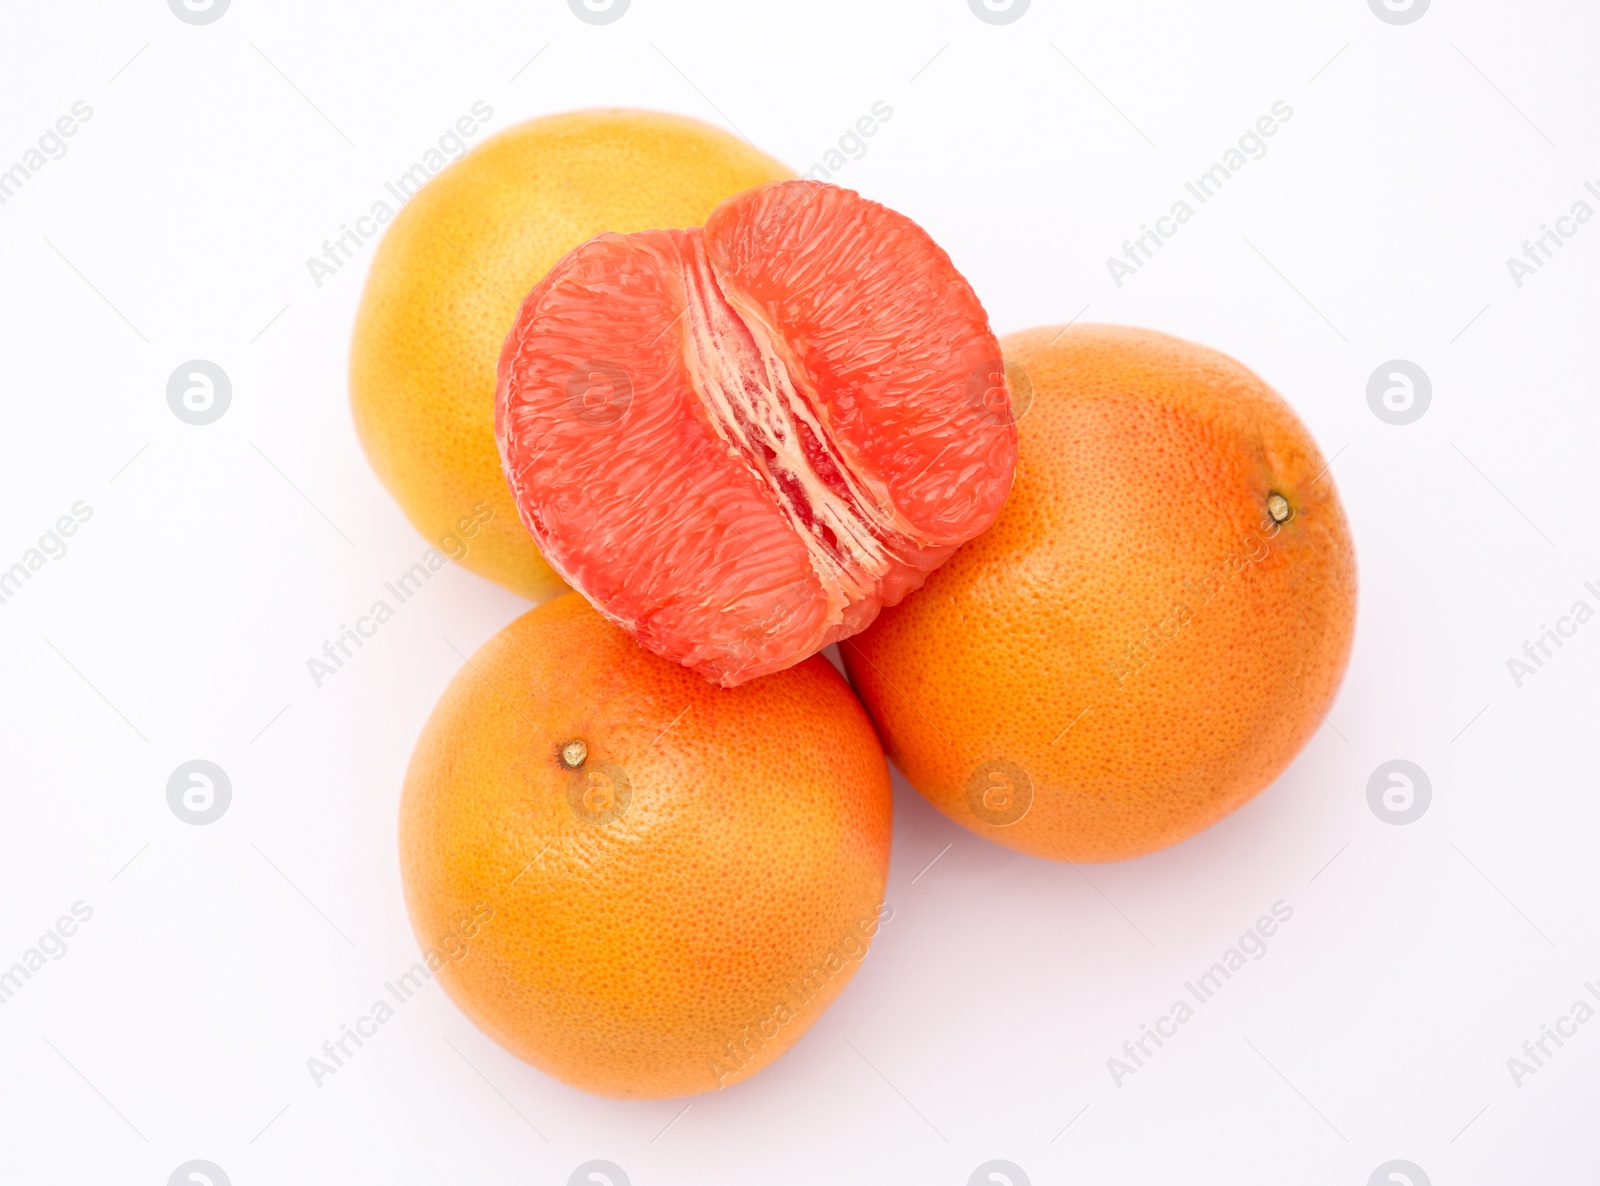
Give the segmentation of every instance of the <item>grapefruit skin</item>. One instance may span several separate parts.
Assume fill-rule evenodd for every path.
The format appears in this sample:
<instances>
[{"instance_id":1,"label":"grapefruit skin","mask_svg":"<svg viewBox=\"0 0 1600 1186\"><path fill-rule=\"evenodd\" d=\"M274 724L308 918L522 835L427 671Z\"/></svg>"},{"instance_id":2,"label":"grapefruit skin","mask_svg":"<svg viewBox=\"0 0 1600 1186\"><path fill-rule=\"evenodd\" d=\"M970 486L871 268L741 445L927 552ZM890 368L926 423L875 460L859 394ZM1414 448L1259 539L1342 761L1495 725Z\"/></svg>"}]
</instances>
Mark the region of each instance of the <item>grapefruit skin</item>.
<instances>
[{"instance_id":1,"label":"grapefruit skin","mask_svg":"<svg viewBox=\"0 0 1600 1186\"><path fill-rule=\"evenodd\" d=\"M1347 523L1320 451L1287 404L1255 374L1217 351L1151 331L1107 325L1028 330L1001 340L1006 357L1030 376L1034 402L1019 414L1020 459L1011 496L994 527L963 547L912 596L841 647L850 675L894 761L937 809L975 832L1025 853L1056 860L1111 861L1147 854L1196 834L1251 798L1277 777L1320 725L1345 670L1354 628L1357 573Z\"/></svg>"},{"instance_id":2,"label":"grapefruit skin","mask_svg":"<svg viewBox=\"0 0 1600 1186\"><path fill-rule=\"evenodd\" d=\"M725 132L688 118L645 111L619 109L582 111L527 121L493 137L429 181L395 218L376 252L356 319L350 365L351 402L357 431L373 467L418 531L468 568L537 602L563 588L523 528L502 474L493 429L496 362L523 295L567 252L600 232L700 225L724 198L753 186L794 176L785 166Z\"/></svg>"},{"instance_id":3,"label":"grapefruit skin","mask_svg":"<svg viewBox=\"0 0 1600 1186\"><path fill-rule=\"evenodd\" d=\"M872 726L844 681L823 657L727 691L643 649L573 593L527 612L484 646L450 684L423 731L408 769L401 805L401 868L413 928L449 995L474 1022L508 1050L568 1084L609 1097L663 1098L716 1090L748 1077L792 1045L850 980L879 924L888 867L892 805L887 764ZM563 746L581 738L588 752L576 772L562 763ZM620 817L602 823L621 801L619 768L631 795Z\"/></svg>"}]
</instances>

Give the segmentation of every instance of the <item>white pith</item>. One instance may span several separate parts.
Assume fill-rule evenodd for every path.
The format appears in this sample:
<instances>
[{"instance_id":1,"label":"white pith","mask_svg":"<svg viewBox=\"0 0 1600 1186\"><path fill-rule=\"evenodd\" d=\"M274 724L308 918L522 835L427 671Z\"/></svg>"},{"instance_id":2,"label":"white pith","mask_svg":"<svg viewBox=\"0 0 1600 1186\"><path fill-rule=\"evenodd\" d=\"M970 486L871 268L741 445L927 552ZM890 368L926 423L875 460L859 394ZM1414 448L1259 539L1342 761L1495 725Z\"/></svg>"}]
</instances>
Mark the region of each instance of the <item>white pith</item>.
<instances>
[{"instance_id":1,"label":"white pith","mask_svg":"<svg viewBox=\"0 0 1600 1186\"><path fill-rule=\"evenodd\" d=\"M787 360L775 332L755 310L738 307L723 290L697 241L690 266L683 277L687 306L684 334L685 354L691 381L719 437L774 495L777 505L806 547L811 567L828 597L827 626L839 625L850 607L864 601L877 602L882 578L916 551L912 534L883 491L852 466L812 408L809 380ZM802 425L818 443L841 476L849 498L830 487L807 458L802 442ZM808 524L781 485L779 475L786 475L799 485L815 523ZM830 547L819 528L825 524L837 543Z\"/></svg>"}]
</instances>

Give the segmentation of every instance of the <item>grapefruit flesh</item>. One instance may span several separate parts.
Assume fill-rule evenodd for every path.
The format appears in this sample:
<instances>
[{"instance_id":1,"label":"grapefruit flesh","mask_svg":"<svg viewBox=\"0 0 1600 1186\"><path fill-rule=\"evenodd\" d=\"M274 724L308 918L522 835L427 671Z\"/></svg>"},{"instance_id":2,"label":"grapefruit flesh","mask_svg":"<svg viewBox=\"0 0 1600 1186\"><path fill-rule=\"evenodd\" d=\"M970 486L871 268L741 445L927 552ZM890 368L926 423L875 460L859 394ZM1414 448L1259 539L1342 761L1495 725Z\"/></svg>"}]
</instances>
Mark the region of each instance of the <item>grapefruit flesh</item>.
<instances>
[{"instance_id":1,"label":"grapefruit flesh","mask_svg":"<svg viewBox=\"0 0 1600 1186\"><path fill-rule=\"evenodd\" d=\"M510 1052L582 1090L615 1097L656 1098L719 1090L756 1073L794 1044L855 975L882 920L893 807L887 763L870 721L841 677L821 655L741 689L719 689L688 670L650 654L572 593L525 613L479 650L442 695L419 739L407 772L400 810L401 869L409 914L428 967L467 1016Z\"/></svg>"},{"instance_id":2,"label":"grapefruit flesh","mask_svg":"<svg viewBox=\"0 0 1600 1186\"><path fill-rule=\"evenodd\" d=\"M875 721L890 756L924 796L953 820L1001 844L1049 860L1113 861L1171 846L1216 822L1272 783L1324 722L1350 655L1356 607L1356 569L1349 529L1327 463L1305 427L1278 393L1237 361L1205 347L1152 331L1112 326L1033 329L1003 339L1006 358L1029 376L1034 401L1022 420L1016 489L993 528L959 550L918 592L840 648L856 690Z\"/></svg>"},{"instance_id":3,"label":"grapefruit flesh","mask_svg":"<svg viewBox=\"0 0 1600 1186\"><path fill-rule=\"evenodd\" d=\"M569 254L529 292L500 356L495 428L505 473L520 515L551 566L600 610L651 650L728 687L788 667L869 624L883 606L897 604L960 545L989 526L1010 491L1017 441L999 349L981 304L943 251L912 220L838 187L796 180L762 186L724 201L701 228L601 235Z\"/></svg>"}]
</instances>

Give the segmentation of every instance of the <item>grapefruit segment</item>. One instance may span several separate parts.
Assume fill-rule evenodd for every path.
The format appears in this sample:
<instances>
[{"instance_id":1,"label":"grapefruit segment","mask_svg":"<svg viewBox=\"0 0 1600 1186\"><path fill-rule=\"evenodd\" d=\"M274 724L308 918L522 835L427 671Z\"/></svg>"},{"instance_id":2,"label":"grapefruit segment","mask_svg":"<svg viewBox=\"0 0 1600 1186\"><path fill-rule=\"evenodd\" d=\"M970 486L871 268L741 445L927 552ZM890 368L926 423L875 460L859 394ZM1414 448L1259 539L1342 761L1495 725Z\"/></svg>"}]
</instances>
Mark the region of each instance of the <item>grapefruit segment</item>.
<instances>
[{"instance_id":1,"label":"grapefruit segment","mask_svg":"<svg viewBox=\"0 0 1600 1186\"><path fill-rule=\"evenodd\" d=\"M982 414L967 394L970 379L1000 358L986 312L946 254L913 221L847 190L811 181L766 185L724 201L706 222L707 251L734 307L780 328L790 353L821 390L828 429L863 480L897 513L902 529L929 544L954 546L977 534L996 514L1011 486L1016 434L1009 424L974 432Z\"/></svg>"},{"instance_id":2,"label":"grapefruit segment","mask_svg":"<svg viewBox=\"0 0 1600 1186\"><path fill-rule=\"evenodd\" d=\"M882 606L898 603L958 546L992 522L1010 488L1017 438L1008 409L971 398L972 376L995 370L1000 354L980 303L944 253L910 220L845 190L807 181L764 186L727 200L703 228L600 235L569 254L529 293L501 353L495 428L507 479L525 524L558 574L645 646L728 687L786 667L867 626Z\"/></svg>"}]
</instances>

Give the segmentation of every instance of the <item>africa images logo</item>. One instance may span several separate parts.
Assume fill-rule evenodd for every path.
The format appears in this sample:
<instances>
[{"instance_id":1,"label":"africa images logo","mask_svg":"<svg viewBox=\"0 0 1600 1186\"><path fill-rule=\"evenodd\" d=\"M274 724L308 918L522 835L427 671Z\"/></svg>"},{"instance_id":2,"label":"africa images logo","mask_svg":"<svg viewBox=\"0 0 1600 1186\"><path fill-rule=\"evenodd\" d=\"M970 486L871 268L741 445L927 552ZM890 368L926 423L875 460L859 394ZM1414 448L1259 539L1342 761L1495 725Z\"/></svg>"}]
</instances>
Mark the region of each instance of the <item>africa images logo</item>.
<instances>
[{"instance_id":1,"label":"africa images logo","mask_svg":"<svg viewBox=\"0 0 1600 1186\"><path fill-rule=\"evenodd\" d=\"M1431 0L1368 0L1369 6L1374 14L1385 23L1392 25L1408 25L1420 19L1428 10Z\"/></svg>"},{"instance_id":2,"label":"africa images logo","mask_svg":"<svg viewBox=\"0 0 1600 1186\"><path fill-rule=\"evenodd\" d=\"M1030 0L968 0L969 6L974 15L987 24L996 25L1010 24L1020 19L1028 11Z\"/></svg>"},{"instance_id":3,"label":"africa images logo","mask_svg":"<svg viewBox=\"0 0 1600 1186\"><path fill-rule=\"evenodd\" d=\"M1388 424L1399 426L1411 424L1422 417L1431 403L1432 385L1427 373L1415 363L1404 359L1393 359L1382 364L1373 371L1367 383L1367 402L1374 415Z\"/></svg>"},{"instance_id":4,"label":"africa images logo","mask_svg":"<svg viewBox=\"0 0 1600 1186\"><path fill-rule=\"evenodd\" d=\"M168 0L169 9L183 22L190 25L201 26L213 23L221 18L228 10L231 0Z\"/></svg>"},{"instance_id":5,"label":"africa images logo","mask_svg":"<svg viewBox=\"0 0 1600 1186\"><path fill-rule=\"evenodd\" d=\"M176 1168L169 1177L167 1186L232 1186L230 1178L224 1170L214 1162L202 1159L196 1159L184 1163Z\"/></svg>"},{"instance_id":6,"label":"africa images logo","mask_svg":"<svg viewBox=\"0 0 1600 1186\"><path fill-rule=\"evenodd\" d=\"M232 396L232 384L226 372L215 363L204 359L192 359L178 366L169 377L166 392L168 406L176 417L188 424L198 426L208 425L220 419L228 409Z\"/></svg>"}]
</instances>

